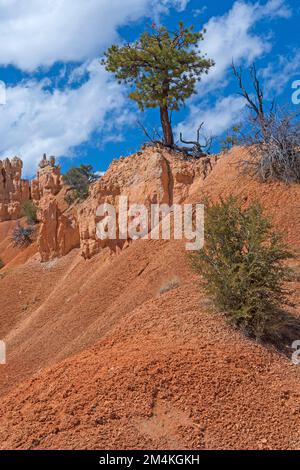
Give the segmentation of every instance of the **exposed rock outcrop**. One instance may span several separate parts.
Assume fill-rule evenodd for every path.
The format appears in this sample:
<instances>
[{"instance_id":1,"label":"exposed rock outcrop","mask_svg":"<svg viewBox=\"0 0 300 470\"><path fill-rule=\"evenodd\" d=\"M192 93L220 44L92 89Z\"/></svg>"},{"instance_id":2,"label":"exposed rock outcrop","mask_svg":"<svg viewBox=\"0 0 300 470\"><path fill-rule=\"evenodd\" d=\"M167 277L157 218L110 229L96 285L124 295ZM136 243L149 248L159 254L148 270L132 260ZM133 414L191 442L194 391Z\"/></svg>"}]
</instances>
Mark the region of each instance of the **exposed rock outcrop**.
<instances>
[{"instance_id":1,"label":"exposed rock outcrop","mask_svg":"<svg viewBox=\"0 0 300 470\"><path fill-rule=\"evenodd\" d=\"M54 258L63 256L70 252L74 248L78 247L80 243L78 226L75 213L73 209L65 210L54 195L47 195L40 200L39 207L40 219L41 223L38 238L38 246L42 262L48 261Z\"/></svg>"},{"instance_id":2,"label":"exposed rock outcrop","mask_svg":"<svg viewBox=\"0 0 300 470\"><path fill-rule=\"evenodd\" d=\"M96 230L99 219L96 214L97 209L100 204L109 203L115 207L118 215L119 196L127 196L129 204L144 204L149 210L152 204L166 204L170 206L174 203L181 203L187 199L195 182L206 178L211 171L216 161L216 157L209 157L198 160L187 160L172 152L163 149L147 148L130 157L122 157L112 162L109 169L103 177L91 186L89 198L81 204L68 208L65 199L67 189L63 182L59 166L55 164L55 158L44 155L39 165L37 176L31 183L21 180L22 161L18 159L0 161L0 220L16 219L20 217L22 203L30 197L39 207L38 216L40 225L37 243L42 261L47 261L51 259L65 255L74 248L80 246L82 254L85 258L89 258L96 254L103 248L108 247L115 250L128 244L128 240L101 240L96 235Z\"/></svg>"},{"instance_id":3,"label":"exposed rock outcrop","mask_svg":"<svg viewBox=\"0 0 300 470\"><path fill-rule=\"evenodd\" d=\"M43 196L48 195L57 195L62 188L63 184L60 168L59 166L55 164L55 157L51 157L48 159L44 153L43 158L40 163L36 179L32 180L31 185L31 196L34 201L39 201Z\"/></svg>"},{"instance_id":4,"label":"exposed rock outcrop","mask_svg":"<svg viewBox=\"0 0 300 470\"><path fill-rule=\"evenodd\" d=\"M54 258L64 256L80 244L78 224L75 209L69 209L64 199L66 189L63 185L63 180L59 166L55 164L55 157L47 158L45 154L39 165L36 179L32 181L31 188L32 199L38 204L39 209L38 214L39 214L40 226L37 242L42 261L48 261Z\"/></svg>"},{"instance_id":5,"label":"exposed rock outcrop","mask_svg":"<svg viewBox=\"0 0 300 470\"><path fill-rule=\"evenodd\" d=\"M19 158L15 157L12 159L6 159L2 161L0 159L0 221L15 220L21 216L21 209L23 202L30 198L30 186L28 181L22 180L22 162Z\"/></svg>"},{"instance_id":6,"label":"exposed rock outcrop","mask_svg":"<svg viewBox=\"0 0 300 470\"><path fill-rule=\"evenodd\" d=\"M122 247L128 243L122 239L115 242L111 240L99 240L96 236L96 227L99 220L96 214L97 207L101 204L106 203L112 204L117 210L120 196L127 196L129 204L143 204L148 208L153 204L165 204L182 203L188 196L191 188L196 180L204 180L208 175L217 161L217 157L209 157L198 160L187 160L167 150L147 148L143 151L128 157L113 161L105 175L91 187L90 196L79 208L78 215L82 255L86 258L90 258L107 245L111 248Z\"/></svg>"}]
</instances>

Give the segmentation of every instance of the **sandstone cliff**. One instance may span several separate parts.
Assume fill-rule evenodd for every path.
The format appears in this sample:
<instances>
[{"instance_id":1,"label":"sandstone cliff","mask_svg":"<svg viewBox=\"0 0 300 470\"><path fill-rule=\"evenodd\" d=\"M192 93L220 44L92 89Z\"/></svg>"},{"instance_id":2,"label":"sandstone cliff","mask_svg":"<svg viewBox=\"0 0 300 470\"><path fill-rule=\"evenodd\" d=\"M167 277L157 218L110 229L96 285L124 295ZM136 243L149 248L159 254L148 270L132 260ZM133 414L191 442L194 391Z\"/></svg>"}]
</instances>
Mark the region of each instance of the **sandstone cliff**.
<instances>
[{"instance_id":1,"label":"sandstone cliff","mask_svg":"<svg viewBox=\"0 0 300 470\"><path fill-rule=\"evenodd\" d=\"M170 151L148 148L143 151L125 158L113 161L104 176L91 187L90 196L78 209L78 218L80 233L80 243L82 255L87 259L98 253L103 247L108 246L113 249L127 245L126 241L119 241L114 244L111 240L100 241L96 236L96 226L99 219L96 215L97 208L100 204L107 203L111 204L117 209L120 196L127 196L129 203L143 204L148 208L153 204L161 204L165 203L171 206L174 203L182 203L187 199L194 183L199 180L203 181L209 175L217 161L217 157L209 157L198 160L187 160Z\"/></svg>"},{"instance_id":2,"label":"sandstone cliff","mask_svg":"<svg viewBox=\"0 0 300 470\"><path fill-rule=\"evenodd\" d=\"M147 148L136 154L113 161L104 176L91 185L89 197L83 202L69 208L65 201L67 188L63 183L63 179L53 157L47 159L45 155L39 166L36 179L29 183L21 180L22 163L19 159L7 160L2 164L0 179L0 214L1 220L17 219L20 215L20 209L23 201L31 197L39 207L39 219L40 223L37 244L42 262L67 255L72 249L80 247L82 256L87 260L106 248L114 252L128 246L129 240L100 240L95 233L99 219L95 213L101 204L108 203L118 210L120 196L127 196L129 204L143 204L148 208L155 203L171 205L175 203L192 202L202 202L207 198L212 200L232 193L246 203L251 200L258 198L273 218L275 225L284 232L288 242L294 244L294 233L289 224L291 214L299 212L299 185L285 185L281 183L273 183L262 185L258 182L241 174L239 170L239 162L243 161L245 149L235 148L229 154L204 158L197 160L187 160L175 153L161 149ZM300 227L300 217L296 216L293 223Z\"/></svg>"},{"instance_id":3,"label":"sandstone cliff","mask_svg":"<svg viewBox=\"0 0 300 470\"><path fill-rule=\"evenodd\" d=\"M24 201L30 198L30 185L28 181L22 180L21 176L23 163L19 158L15 157L11 160L7 159L0 161L0 221L17 220L21 215L21 207Z\"/></svg>"},{"instance_id":4,"label":"sandstone cliff","mask_svg":"<svg viewBox=\"0 0 300 470\"><path fill-rule=\"evenodd\" d=\"M113 161L105 175L91 186L89 198L82 203L67 209L64 199L66 189L62 184L60 173L55 173L50 161L41 161L42 167L33 186L40 188L35 197L33 192L33 198L39 201L41 225L38 240L39 249L42 261L47 261L65 255L74 248L80 246L82 255L86 259L90 258L106 247L114 251L128 245L128 240L99 240L96 235L96 226L99 219L96 214L99 204L110 203L117 209L120 196L127 196L129 203L143 204L148 208L155 203L172 205L174 203L180 203L186 200L195 181L204 180L210 173L217 161L217 157L210 157L199 160L192 160L188 161L174 153L165 150L148 148L136 154Z\"/></svg>"}]
</instances>

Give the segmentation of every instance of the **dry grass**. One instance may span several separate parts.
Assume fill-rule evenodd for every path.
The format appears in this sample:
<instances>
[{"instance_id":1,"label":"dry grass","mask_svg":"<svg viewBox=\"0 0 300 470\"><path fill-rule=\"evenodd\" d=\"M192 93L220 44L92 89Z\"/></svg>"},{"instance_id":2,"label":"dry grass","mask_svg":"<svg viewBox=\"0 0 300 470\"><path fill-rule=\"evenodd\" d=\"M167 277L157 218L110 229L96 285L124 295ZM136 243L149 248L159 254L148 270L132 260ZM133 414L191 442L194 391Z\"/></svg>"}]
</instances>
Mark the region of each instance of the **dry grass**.
<instances>
[{"instance_id":1,"label":"dry grass","mask_svg":"<svg viewBox=\"0 0 300 470\"><path fill-rule=\"evenodd\" d=\"M176 277L173 278L165 282L161 287L159 292L160 294L161 295L179 287L180 286L180 282L178 278Z\"/></svg>"}]
</instances>

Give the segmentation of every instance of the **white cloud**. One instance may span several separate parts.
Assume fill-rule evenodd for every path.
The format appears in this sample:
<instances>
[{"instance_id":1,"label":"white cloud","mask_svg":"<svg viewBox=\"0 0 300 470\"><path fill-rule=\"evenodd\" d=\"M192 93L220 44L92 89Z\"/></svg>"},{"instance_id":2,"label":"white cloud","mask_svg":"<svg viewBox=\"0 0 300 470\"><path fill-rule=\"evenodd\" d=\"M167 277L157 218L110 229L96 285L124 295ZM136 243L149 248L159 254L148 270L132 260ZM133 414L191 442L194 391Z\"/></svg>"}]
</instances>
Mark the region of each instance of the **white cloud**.
<instances>
[{"instance_id":1,"label":"white cloud","mask_svg":"<svg viewBox=\"0 0 300 470\"><path fill-rule=\"evenodd\" d=\"M205 77L200 85L199 91L204 93L222 83L226 85L226 72L233 60L237 63L243 61L248 65L263 54L267 52L271 49L271 44L268 36L263 37L252 31L253 27L263 18L286 17L290 12L288 8L285 4L284 0L269 0L266 4L254 3L247 3L243 1L239 1L235 2L232 8L223 16L211 18L205 26L206 32L205 39L200 45L202 51L215 61L215 65Z\"/></svg>"},{"instance_id":2,"label":"white cloud","mask_svg":"<svg viewBox=\"0 0 300 470\"><path fill-rule=\"evenodd\" d=\"M99 56L104 48L117 38L117 27L139 19L146 15L151 17L153 13L161 12L173 6L180 10L185 8L189 0L49 0L45 1L37 0L0 0L0 29L1 33L0 46L0 65L10 64L27 71L32 71L39 66L50 66L57 61L67 62L72 61L84 61Z\"/></svg>"},{"instance_id":3,"label":"white cloud","mask_svg":"<svg viewBox=\"0 0 300 470\"><path fill-rule=\"evenodd\" d=\"M95 130L111 132L114 125L120 129L125 124L130 125L134 118L125 106L127 102L124 91L105 71L96 60L85 66L90 78L78 88L67 88L63 91L55 90L51 92L47 90L48 79L38 82L33 80L24 82L7 89L7 105L0 107L1 128L0 133L0 156L7 156L20 155L24 162L25 175L31 175L35 171L37 163L43 153L58 155L72 155L72 148L87 141Z\"/></svg>"},{"instance_id":4,"label":"white cloud","mask_svg":"<svg viewBox=\"0 0 300 470\"><path fill-rule=\"evenodd\" d=\"M7 89L7 105L0 107L0 156L20 155L24 162L25 175L30 175L35 171L37 162L43 152L61 156L74 154L75 147L87 142L95 131L100 132L103 143L113 137L120 141L122 128L131 124L134 118L128 109L128 102L124 93L124 89L111 79L95 58L100 55L104 48L114 40L118 40L118 27L141 18L166 12L171 6L183 11L189 0L28 0L0 0L0 65L11 64L25 71L35 72L39 66L50 66L58 61L64 62L64 66L51 83L47 79L41 80L23 81ZM70 74L67 86L62 90L57 89L57 82L61 78L68 78L67 67L69 61L84 62ZM86 72L90 76L84 81Z\"/></svg>"},{"instance_id":5,"label":"white cloud","mask_svg":"<svg viewBox=\"0 0 300 470\"><path fill-rule=\"evenodd\" d=\"M287 4L286 0L269 0L266 4L262 5L257 4L256 11L256 15L258 19L265 17L268 18L283 18L287 19L288 18L292 15L292 11L289 5Z\"/></svg>"},{"instance_id":6,"label":"white cloud","mask_svg":"<svg viewBox=\"0 0 300 470\"><path fill-rule=\"evenodd\" d=\"M45 152L59 156L71 154L75 147L89 140L94 131L106 131L103 137L104 142L115 130L116 139L120 139L120 130L134 119L128 110L124 90L113 81L95 59L111 41L118 40L118 27L152 14L158 15L172 6L180 10L185 8L189 0L47 0L0 0L0 65L12 64L21 69L34 72L38 66L49 66L58 61L65 62L66 68L69 61L85 62L74 71L65 90L54 89L50 92L46 81L24 81L8 89L6 107L0 107L0 155L7 156L18 154L24 159L27 176L34 171L41 154ZM252 31L257 22L265 18L288 17L291 13L283 0L269 0L265 4L237 1L225 16L212 18L206 25L207 33L202 48L217 64L199 86L199 97L210 91L218 91L226 82L226 74L231 61L249 63L271 49L270 38L260 36ZM214 106L203 109L197 98L190 100L190 112L187 120L178 127L186 138L193 137L200 122L206 121L206 131L218 135L228 128L238 118L243 106L241 98L230 96L226 98L219 98ZM82 84L82 80L88 70L89 78Z\"/></svg>"},{"instance_id":7,"label":"white cloud","mask_svg":"<svg viewBox=\"0 0 300 470\"><path fill-rule=\"evenodd\" d=\"M231 95L231 96L220 98L214 106L209 105L204 109L194 105L191 106L189 116L187 120L177 126L176 132L178 136L182 132L184 139L195 138L199 125L204 122L203 132L208 136L216 136L220 135L234 124L240 121L241 115L245 105L242 97L235 96Z\"/></svg>"},{"instance_id":8,"label":"white cloud","mask_svg":"<svg viewBox=\"0 0 300 470\"><path fill-rule=\"evenodd\" d=\"M275 63L270 63L266 68L261 71L262 75L265 81L265 88L267 92L269 97L273 97L274 93L278 94L282 93L293 77L300 77L300 49L294 50L292 56L281 56L277 57Z\"/></svg>"},{"instance_id":9,"label":"white cloud","mask_svg":"<svg viewBox=\"0 0 300 470\"><path fill-rule=\"evenodd\" d=\"M271 50L272 46L269 34L262 35L253 31L254 26L263 19L282 18L290 17L291 12L286 4L285 0L270 0L263 4L259 2L249 3L242 1L236 1L232 7L224 16L212 17L204 27L206 31L205 39L200 45L200 49L210 58L214 59L216 64L202 80L198 86L198 94L191 99L188 118L178 128L189 138L194 137L198 126L204 120L206 124L206 129L215 135L219 135L234 123L243 107L243 101L240 97L231 96L219 99L211 110L202 111L202 106L199 101L210 92L220 96L220 90L226 86L231 75L228 71L233 59L236 64L242 63L247 66L251 64L256 59Z\"/></svg>"},{"instance_id":10,"label":"white cloud","mask_svg":"<svg viewBox=\"0 0 300 470\"><path fill-rule=\"evenodd\" d=\"M201 7L193 10L193 17L196 18L196 17L200 16L205 13L208 8L205 4L204 6Z\"/></svg>"}]
</instances>

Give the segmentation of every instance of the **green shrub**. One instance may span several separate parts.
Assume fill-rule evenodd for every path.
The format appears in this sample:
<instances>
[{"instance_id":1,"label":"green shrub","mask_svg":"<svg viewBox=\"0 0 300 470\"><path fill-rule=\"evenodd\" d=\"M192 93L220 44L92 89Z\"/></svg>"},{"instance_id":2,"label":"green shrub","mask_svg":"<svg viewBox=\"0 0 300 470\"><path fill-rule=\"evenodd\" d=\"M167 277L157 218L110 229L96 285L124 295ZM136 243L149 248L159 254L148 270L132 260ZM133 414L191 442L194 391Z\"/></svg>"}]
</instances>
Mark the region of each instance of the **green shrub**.
<instances>
[{"instance_id":1,"label":"green shrub","mask_svg":"<svg viewBox=\"0 0 300 470\"><path fill-rule=\"evenodd\" d=\"M227 152L228 151L234 146L239 144L240 139L239 135L241 131L241 125L239 124L237 125L232 127L230 130L228 129L224 138L220 141L221 147L221 151Z\"/></svg>"},{"instance_id":2,"label":"green shrub","mask_svg":"<svg viewBox=\"0 0 300 470\"><path fill-rule=\"evenodd\" d=\"M37 215L37 207L33 201L32 200L28 200L22 204L22 215L25 216L28 224L35 224L38 222Z\"/></svg>"},{"instance_id":3,"label":"green shrub","mask_svg":"<svg viewBox=\"0 0 300 470\"><path fill-rule=\"evenodd\" d=\"M96 175L92 170L92 165L80 165L80 167L75 167L70 169L64 176L64 181L70 188L70 189L65 197L66 202L70 205L77 200L83 200L87 198L89 193L89 185L97 179Z\"/></svg>"},{"instance_id":4,"label":"green shrub","mask_svg":"<svg viewBox=\"0 0 300 470\"><path fill-rule=\"evenodd\" d=\"M0 259L0 269L2 269L5 265L1 258Z\"/></svg>"},{"instance_id":5,"label":"green shrub","mask_svg":"<svg viewBox=\"0 0 300 470\"><path fill-rule=\"evenodd\" d=\"M246 209L242 209L235 198L231 197L226 200L210 206L206 210L206 236L204 249L192 255L194 268L203 275L206 290L213 299L216 306L224 311L230 322L244 331L248 335L257 339L276 339L283 327L283 306L288 304L283 282L289 279L289 270L281 263L292 256L283 243L279 235L275 233L269 220L264 217L260 204L253 204Z\"/></svg>"}]
</instances>

